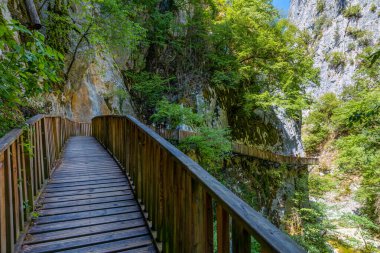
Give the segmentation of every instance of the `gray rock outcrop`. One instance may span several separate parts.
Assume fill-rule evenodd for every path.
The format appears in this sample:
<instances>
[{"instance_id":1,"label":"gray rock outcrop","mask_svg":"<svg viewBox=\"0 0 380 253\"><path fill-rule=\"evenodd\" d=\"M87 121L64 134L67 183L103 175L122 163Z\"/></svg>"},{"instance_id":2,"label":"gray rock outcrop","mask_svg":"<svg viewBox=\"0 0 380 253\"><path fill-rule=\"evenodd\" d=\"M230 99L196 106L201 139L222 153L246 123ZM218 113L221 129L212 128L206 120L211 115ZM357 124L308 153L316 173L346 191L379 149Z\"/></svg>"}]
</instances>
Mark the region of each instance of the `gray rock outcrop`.
<instances>
[{"instance_id":1,"label":"gray rock outcrop","mask_svg":"<svg viewBox=\"0 0 380 253\"><path fill-rule=\"evenodd\" d=\"M289 15L289 19L302 30L307 31L310 37L310 48L314 53L315 66L321 68L321 79L320 86L311 87L309 90L314 97L318 97L327 92L333 92L339 95L345 87L352 84L354 75L357 68L360 63L358 57L366 47L375 45L379 43L380 33L380 0L292 0Z\"/></svg>"}]
</instances>

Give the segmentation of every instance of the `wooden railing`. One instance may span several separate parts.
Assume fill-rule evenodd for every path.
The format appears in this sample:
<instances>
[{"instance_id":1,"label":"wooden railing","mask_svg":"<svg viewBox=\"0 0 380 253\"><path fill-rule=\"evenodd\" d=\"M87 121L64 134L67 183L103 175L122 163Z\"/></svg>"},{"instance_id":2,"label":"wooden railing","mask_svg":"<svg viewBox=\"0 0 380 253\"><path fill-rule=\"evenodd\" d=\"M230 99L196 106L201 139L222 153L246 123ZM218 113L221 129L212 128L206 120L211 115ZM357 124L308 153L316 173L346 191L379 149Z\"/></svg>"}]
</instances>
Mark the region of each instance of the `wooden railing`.
<instances>
[{"instance_id":1,"label":"wooden railing","mask_svg":"<svg viewBox=\"0 0 380 253\"><path fill-rule=\"evenodd\" d=\"M221 253L234 252L251 253L251 235L261 244L261 252L287 252L291 253L304 252L296 243L224 186L197 164L152 130L132 117L110 116L103 116L92 119L93 134L109 151L119 162L129 176L134 186L135 194L148 214L148 218L151 223L152 229L156 234L156 240L162 243L163 252L214 252L214 247ZM214 232L217 238L217 245L214 245ZM216 227L213 226L216 219Z\"/></svg>"},{"instance_id":2,"label":"wooden railing","mask_svg":"<svg viewBox=\"0 0 380 253\"><path fill-rule=\"evenodd\" d=\"M0 253L9 253L14 252L15 245L20 236L26 229L35 206L36 201L40 192L51 173L62 149L65 142L70 136L81 135L91 136L91 123L76 123L65 118L40 115L38 115L27 121L26 127L22 129L15 129L0 139Z\"/></svg>"},{"instance_id":3,"label":"wooden railing","mask_svg":"<svg viewBox=\"0 0 380 253\"><path fill-rule=\"evenodd\" d=\"M233 153L241 155L255 157L263 160L275 162L283 164L304 165L319 165L319 159L315 157L288 156L275 153L265 150L260 149L256 147L234 142L232 144L232 149ZM179 130L172 130L161 128L156 128L152 126L150 128L152 129L161 136L166 139L172 139L180 141L181 139L197 134L194 132Z\"/></svg>"}]
</instances>

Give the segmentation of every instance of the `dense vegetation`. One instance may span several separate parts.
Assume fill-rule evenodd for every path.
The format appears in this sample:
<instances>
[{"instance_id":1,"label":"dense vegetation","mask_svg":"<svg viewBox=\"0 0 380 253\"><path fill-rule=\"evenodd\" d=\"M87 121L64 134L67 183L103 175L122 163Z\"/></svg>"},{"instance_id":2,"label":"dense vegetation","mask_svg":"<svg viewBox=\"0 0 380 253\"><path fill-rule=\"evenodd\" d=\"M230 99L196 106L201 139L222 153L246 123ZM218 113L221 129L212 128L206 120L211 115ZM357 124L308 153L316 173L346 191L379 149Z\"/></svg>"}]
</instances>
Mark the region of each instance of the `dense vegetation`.
<instances>
[{"instance_id":1,"label":"dense vegetation","mask_svg":"<svg viewBox=\"0 0 380 253\"><path fill-rule=\"evenodd\" d=\"M337 156L331 156L337 168L333 173L334 181L330 174L321 177L313 175L313 181L312 189L318 189L313 194L318 197L322 197L324 193L335 189L339 182L351 177L361 177L361 186L356 195L357 200L363 204L357 215L346 215L343 221L347 224L355 224L368 233L374 235L380 232L379 208L380 176L379 172L380 158L380 91L379 87L380 77L380 64L375 58L377 53L369 47L363 55L361 66L356 75L356 82L353 86L347 87L339 98L334 93L326 93L313 105L312 110L305 121L305 145L307 152L315 154L328 149L332 153L337 152ZM372 249L370 245L366 245L366 250L370 253Z\"/></svg>"},{"instance_id":2,"label":"dense vegetation","mask_svg":"<svg viewBox=\"0 0 380 253\"><path fill-rule=\"evenodd\" d=\"M42 105L31 98L44 92L50 92L55 87L60 85L61 80L61 68L63 64L63 55L46 45L44 41L44 36L40 33L30 31L16 21L8 22L0 17L0 120L0 136L1 136L24 121L24 116L32 116L42 109ZM14 36L17 31L19 36Z\"/></svg>"}]
</instances>

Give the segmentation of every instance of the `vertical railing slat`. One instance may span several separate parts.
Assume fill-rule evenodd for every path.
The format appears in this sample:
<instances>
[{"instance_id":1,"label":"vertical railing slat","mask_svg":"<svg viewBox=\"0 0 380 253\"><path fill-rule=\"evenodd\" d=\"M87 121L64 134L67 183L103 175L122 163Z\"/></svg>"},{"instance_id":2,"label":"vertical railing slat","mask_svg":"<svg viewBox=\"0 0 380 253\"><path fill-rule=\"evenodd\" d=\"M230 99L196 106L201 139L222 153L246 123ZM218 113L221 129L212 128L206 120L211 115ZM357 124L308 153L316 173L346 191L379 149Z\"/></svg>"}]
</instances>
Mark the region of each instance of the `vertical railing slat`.
<instances>
[{"instance_id":1,"label":"vertical railing slat","mask_svg":"<svg viewBox=\"0 0 380 253\"><path fill-rule=\"evenodd\" d=\"M4 152L1 152L0 155L0 243L1 241L0 248L0 253L6 253L7 251L7 231L6 200L6 181L5 183L6 177L4 159Z\"/></svg>"}]
</instances>

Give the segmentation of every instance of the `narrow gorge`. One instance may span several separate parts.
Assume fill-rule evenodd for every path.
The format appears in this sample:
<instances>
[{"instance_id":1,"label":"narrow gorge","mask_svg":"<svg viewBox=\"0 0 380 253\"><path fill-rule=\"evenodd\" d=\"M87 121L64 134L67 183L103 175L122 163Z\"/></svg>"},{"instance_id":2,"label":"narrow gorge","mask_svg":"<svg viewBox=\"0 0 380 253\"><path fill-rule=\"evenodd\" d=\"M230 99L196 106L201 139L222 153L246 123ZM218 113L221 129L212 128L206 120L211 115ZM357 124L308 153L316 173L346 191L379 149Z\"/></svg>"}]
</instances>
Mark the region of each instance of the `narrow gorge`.
<instances>
[{"instance_id":1,"label":"narrow gorge","mask_svg":"<svg viewBox=\"0 0 380 253\"><path fill-rule=\"evenodd\" d=\"M30 12L29 2L22 0L0 0L0 70L4 73L0 79L0 137L15 127L22 127L27 119L38 113L57 115L79 122L90 122L93 117L104 115L130 115L156 130L191 133L183 139L167 138L170 142L203 167L213 176L278 227L287 233L308 252L380 252L380 171L379 126L380 104L379 90L380 76L378 54L380 39L380 3L376 0L291 0L287 18L283 18L270 0L236 0L232 1L204 0L57 0L33 1L42 27L36 25ZM292 162L281 162L234 152L231 142L252 149L288 157ZM305 157L319 158L319 165L298 162Z\"/></svg>"}]
</instances>

